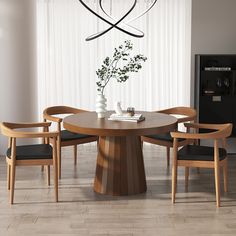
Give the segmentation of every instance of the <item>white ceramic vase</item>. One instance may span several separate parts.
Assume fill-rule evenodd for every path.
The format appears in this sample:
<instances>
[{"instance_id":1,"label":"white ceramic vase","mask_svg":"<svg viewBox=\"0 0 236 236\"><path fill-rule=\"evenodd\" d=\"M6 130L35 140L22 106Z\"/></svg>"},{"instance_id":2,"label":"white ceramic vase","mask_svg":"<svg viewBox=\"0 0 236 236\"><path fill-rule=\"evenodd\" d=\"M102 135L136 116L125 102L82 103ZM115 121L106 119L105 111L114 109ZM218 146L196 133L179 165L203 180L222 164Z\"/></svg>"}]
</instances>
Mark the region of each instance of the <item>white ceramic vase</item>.
<instances>
[{"instance_id":1,"label":"white ceramic vase","mask_svg":"<svg viewBox=\"0 0 236 236\"><path fill-rule=\"evenodd\" d=\"M106 109L107 104L106 106L106 104L107 100L103 94L98 94L96 100L96 111L98 118L104 118L107 110Z\"/></svg>"}]
</instances>

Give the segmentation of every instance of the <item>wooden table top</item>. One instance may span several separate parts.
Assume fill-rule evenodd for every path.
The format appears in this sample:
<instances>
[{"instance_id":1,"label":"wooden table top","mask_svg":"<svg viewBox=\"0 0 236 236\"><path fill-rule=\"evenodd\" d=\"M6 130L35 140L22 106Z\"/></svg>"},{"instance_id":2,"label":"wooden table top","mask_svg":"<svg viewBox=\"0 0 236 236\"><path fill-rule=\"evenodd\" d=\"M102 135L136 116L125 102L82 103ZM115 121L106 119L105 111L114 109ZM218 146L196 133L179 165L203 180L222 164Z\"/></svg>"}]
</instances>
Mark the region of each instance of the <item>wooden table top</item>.
<instances>
[{"instance_id":1,"label":"wooden table top","mask_svg":"<svg viewBox=\"0 0 236 236\"><path fill-rule=\"evenodd\" d=\"M105 118L99 119L98 120L96 112L85 112L68 116L64 118L63 124L64 128L72 132L86 134L90 135L105 136L123 136L136 135L138 136L155 134L160 133L164 133L175 129L177 125L177 119L174 117L169 115L153 112L145 112L141 111L136 113L141 113L145 116L145 120L141 122L135 123L137 122L112 121L108 120L108 118L113 112L109 111Z\"/></svg>"}]
</instances>

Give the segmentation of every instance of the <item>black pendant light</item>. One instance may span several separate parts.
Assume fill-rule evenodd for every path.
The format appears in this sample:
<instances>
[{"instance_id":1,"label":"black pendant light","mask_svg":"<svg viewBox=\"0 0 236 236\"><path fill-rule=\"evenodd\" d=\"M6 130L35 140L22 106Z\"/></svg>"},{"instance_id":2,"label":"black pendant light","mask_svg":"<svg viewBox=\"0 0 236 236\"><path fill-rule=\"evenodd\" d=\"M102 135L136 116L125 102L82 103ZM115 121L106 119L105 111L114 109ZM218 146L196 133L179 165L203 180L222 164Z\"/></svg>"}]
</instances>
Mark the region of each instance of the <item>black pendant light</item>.
<instances>
[{"instance_id":1,"label":"black pendant light","mask_svg":"<svg viewBox=\"0 0 236 236\"><path fill-rule=\"evenodd\" d=\"M128 24L135 20L141 17L145 14L156 4L157 0L153 0L153 3L139 15L131 19L126 22L122 22L134 9L137 5L138 0L134 0L132 7L128 10L126 14L119 19L118 20L113 18L112 16L107 13L103 6L104 2L104 0L99 0L99 6L102 11L106 16L106 18L100 15L88 6L85 2L85 0L79 0L80 3L88 10L93 14L103 21L110 25L107 29L100 32L94 34L86 38L86 41L90 41L99 37L110 31L111 29L115 28L131 36L135 37L140 38L144 37L144 33L138 29Z\"/></svg>"}]
</instances>

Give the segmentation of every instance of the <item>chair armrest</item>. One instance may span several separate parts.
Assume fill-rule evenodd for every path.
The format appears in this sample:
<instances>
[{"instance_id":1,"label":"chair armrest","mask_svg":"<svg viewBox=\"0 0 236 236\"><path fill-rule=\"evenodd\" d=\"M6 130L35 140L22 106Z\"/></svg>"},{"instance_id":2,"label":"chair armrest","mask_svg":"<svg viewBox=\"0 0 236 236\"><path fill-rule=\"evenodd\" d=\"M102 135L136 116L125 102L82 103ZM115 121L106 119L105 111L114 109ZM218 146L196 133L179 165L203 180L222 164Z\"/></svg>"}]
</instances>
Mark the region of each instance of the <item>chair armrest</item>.
<instances>
[{"instance_id":1,"label":"chair armrest","mask_svg":"<svg viewBox=\"0 0 236 236\"><path fill-rule=\"evenodd\" d=\"M59 132L24 132L16 131L12 131L11 136L13 138L54 138L59 136Z\"/></svg>"},{"instance_id":2,"label":"chair armrest","mask_svg":"<svg viewBox=\"0 0 236 236\"><path fill-rule=\"evenodd\" d=\"M200 129L217 130L219 129L219 125L220 126L224 127L226 125L222 124L224 125L216 124L209 124L193 123L184 123L185 127L189 128Z\"/></svg>"},{"instance_id":3,"label":"chair armrest","mask_svg":"<svg viewBox=\"0 0 236 236\"><path fill-rule=\"evenodd\" d=\"M15 130L15 129L26 128L32 128L45 127L49 127L51 124L51 122L30 123L16 123L2 122L1 125L1 129L3 134L9 137L14 138L38 138L57 137L59 134L59 132L32 132Z\"/></svg>"},{"instance_id":4,"label":"chair armrest","mask_svg":"<svg viewBox=\"0 0 236 236\"><path fill-rule=\"evenodd\" d=\"M229 136L230 136L232 129L232 124L225 124L219 125L209 124L211 125L205 124L188 124L187 127L202 128L215 130L216 131L205 133L191 133L175 132L171 132L171 133L172 138L176 138L193 139L218 139L225 138ZM218 130L217 128L218 126Z\"/></svg>"},{"instance_id":5,"label":"chair armrest","mask_svg":"<svg viewBox=\"0 0 236 236\"><path fill-rule=\"evenodd\" d=\"M28 123L16 123L2 122L1 125L2 129L4 127L9 127L11 129L26 128L30 128L45 127L49 127L51 124L51 122L44 122Z\"/></svg>"},{"instance_id":6,"label":"chair armrest","mask_svg":"<svg viewBox=\"0 0 236 236\"><path fill-rule=\"evenodd\" d=\"M158 112L175 116L177 115L182 117L175 117L178 119L178 123L188 122L195 121L196 119L196 115L197 115L195 110L189 107L172 107L167 109L158 111Z\"/></svg>"},{"instance_id":7,"label":"chair armrest","mask_svg":"<svg viewBox=\"0 0 236 236\"><path fill-rule=\"evenodd\" d=\"M171 133L172 138L176 138L179 139L177 138L190 139L208 139L213 138L212 135L212 134L219 133L217 132L212 132L211 134L207 133L208 134L203 133L199 134L200 133L192 133L176 132L171 132Z\"/></svg>"},{"instance_id":8,"label":"chair armrest","mask_svg":"<svg viewBox=\"0 0 236 236\"><path fill-rule=\"evenodd\" d=\"M195 116L183 116L185 117L176 118L178 119L178 123L182 123L186 122L190 121L189 122L193 121L192 122L195 120Z\"/></svg>"},{"instance_id":9,"label":"chair armrest","mask_svg":"<svg viewBox=\"0 0 236 236\"><path fill-rule=\"evenodd\" d=\"M55 122L60 123L64 120L61 118L50 115L48 115L48 114L44 112L43 114L43 118L47 120Z\"/></svg>"}]
</instances>

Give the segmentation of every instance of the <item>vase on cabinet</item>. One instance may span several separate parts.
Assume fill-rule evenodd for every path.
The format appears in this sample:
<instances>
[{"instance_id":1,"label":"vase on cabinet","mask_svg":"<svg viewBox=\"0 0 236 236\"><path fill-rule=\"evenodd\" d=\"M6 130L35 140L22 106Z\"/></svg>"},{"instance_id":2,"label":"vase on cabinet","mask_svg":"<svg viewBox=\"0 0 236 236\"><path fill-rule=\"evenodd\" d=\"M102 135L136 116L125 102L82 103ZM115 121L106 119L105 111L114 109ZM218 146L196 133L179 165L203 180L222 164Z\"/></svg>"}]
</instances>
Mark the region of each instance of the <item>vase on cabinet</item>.
<instances>
[{"instance_id":1,"label":"vase on cabinet","mask_svg":"<svg viewBox=\"0 0 236 236\"><path fill-rule=\"evenodd\" d=\"M97 117L100 118L104 118L107 110L106 109L107 104L106 106L106 104L107 100L104 95L105 94L98 94L96 98L96 109Z\"/></svg>"}]
</instances>

